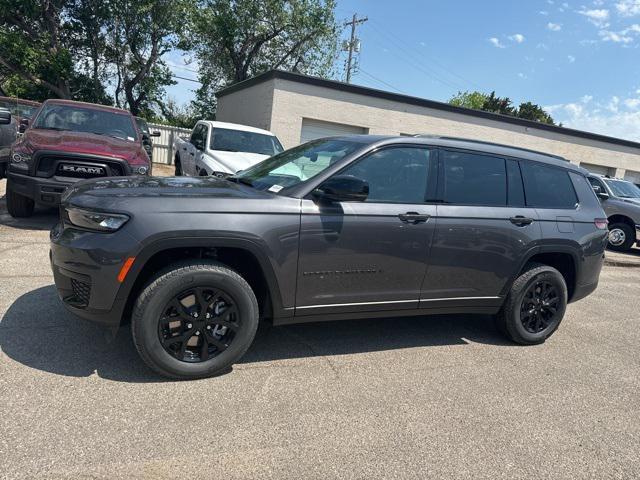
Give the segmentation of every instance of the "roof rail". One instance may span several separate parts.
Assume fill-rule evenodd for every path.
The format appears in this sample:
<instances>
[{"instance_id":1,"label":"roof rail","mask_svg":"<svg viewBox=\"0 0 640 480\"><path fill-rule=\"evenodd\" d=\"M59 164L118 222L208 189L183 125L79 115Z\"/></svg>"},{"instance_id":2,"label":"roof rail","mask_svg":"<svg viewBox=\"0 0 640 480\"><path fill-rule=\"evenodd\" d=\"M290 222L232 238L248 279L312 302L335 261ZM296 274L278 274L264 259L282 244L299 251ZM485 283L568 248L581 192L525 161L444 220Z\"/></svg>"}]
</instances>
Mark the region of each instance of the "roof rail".
<instances>
[{"instance_id":1,"label":"roof rail","mask_svg":"<svg viewBox=\"0 0 640 480\"><path fill-rule=\"evenodd\" d=\"M426 134L416 134L412 137L421 138L434 138L446 140L460 141L469 143L473 143L487 145L501 147L517 150L530 153L538 154L550 157L569 162L566 158L558 155L543 152L530 149L503 144L498 143L479 140L464 138L460 137L446 136Z\"/></svg>"}]
</instances>

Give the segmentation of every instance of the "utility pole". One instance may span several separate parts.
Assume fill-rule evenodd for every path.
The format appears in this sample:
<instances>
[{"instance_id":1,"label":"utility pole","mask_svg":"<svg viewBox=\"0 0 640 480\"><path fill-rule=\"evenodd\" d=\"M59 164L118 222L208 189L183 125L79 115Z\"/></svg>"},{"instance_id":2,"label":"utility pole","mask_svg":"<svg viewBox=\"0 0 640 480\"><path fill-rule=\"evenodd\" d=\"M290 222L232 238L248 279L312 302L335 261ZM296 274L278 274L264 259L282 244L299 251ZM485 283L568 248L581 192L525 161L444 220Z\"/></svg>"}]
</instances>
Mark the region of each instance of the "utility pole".
<instances>
[{"instance_id":1,"label":"utility pole","mask_svg":"<svg viewBox=\"0 0 640 480\"><path fill-rule=\"evenodd\" d=\"M350 84L352 70L353 54L354 50L359 52L359 42L355 35L357 25L362 24L369 19L366 17L358 19L356 14L354 14L351 22L345 23L345 26L351 26L351 33L350 40L347 46L348 50L348 58L347 71L346 82Z\"/></svg>"}]
</instances>

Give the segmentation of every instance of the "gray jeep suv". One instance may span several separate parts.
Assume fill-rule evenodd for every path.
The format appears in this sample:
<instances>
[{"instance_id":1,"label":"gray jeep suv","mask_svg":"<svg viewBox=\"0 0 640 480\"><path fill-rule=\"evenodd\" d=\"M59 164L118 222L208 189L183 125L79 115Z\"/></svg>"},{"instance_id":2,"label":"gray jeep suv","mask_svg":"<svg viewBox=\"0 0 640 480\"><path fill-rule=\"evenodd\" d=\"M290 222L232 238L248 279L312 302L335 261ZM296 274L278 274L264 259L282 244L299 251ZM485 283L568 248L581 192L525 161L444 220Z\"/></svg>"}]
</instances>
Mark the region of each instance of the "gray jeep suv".
<instances>
[{"instance_id":1,"label":"gray jeep suv","mask_svg":"<svg viewBox=\"0 0 640 480\"><path fill-rule=\"evenodd\" d=\"M588 179L601 202L609 223L609 248L618 251L628 251L637 243L638 233L640 229L640 188L631 182L606 176L591 174Z\"/></svg>"},{"instance_id":2,"label":"gray jeep suv","mask_svg":"<svg viewBox=\"0 0 640 480\"><path fill-rule=\"evenodd\" d=\"M70 186L62 199L60 223L51 231L51 262L59 295L66 308L80 316L115 328L130 318L134 341L143 360L158 373L173 378L201 378L225 371L244 354L253 341L260 318L278 325L326 320L437 314L476 313L496 315L498 328L517 344L540 344L558 328L568 304L589 295L597 286L607 239L607 222L584 170L564 160L531 151L475 141L437 137L346 136L317 140L283 152L229 178L120 178L83 181Z\"/></svg>"}]
</instances>

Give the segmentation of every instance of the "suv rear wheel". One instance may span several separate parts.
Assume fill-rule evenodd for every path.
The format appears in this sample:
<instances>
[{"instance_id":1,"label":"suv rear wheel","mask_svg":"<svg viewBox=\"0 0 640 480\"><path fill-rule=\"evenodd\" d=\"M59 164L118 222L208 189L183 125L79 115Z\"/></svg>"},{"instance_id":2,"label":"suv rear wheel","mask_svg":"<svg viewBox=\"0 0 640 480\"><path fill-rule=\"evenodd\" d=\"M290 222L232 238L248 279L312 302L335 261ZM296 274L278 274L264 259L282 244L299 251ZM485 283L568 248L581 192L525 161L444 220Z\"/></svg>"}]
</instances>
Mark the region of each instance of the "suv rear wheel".
<instances>
[{"instance_id":1,"label":"suv rear wheel","mask_svg":"<svg viewBox=\"0 0 640 480\"><path fill-rule=\"evenodd\" d=\"M11 188L8 182L6 190L6 195L7 209L10 215L15 218L21 218L33 216L34 207L35 205L33 200L29 198L14 192Z\"/></svg>"},{"instance_id":2,"label":"suv rear wheel","mask_svg":"<svg viewBox=\"0 0 640 480\"><path fill-rule=\"evenodd\" d=\"M538 344L542 343L555 332L563 318L567 303L567 287L564 278L560 272L551 266L538 264L530 264L520 276L514 282L503 307L497 317L497 327L514 342L527 345Z\"/></svg>"},{"instance_id":3,"label":"suv rear wheel","mask_svg":"<svg viewBox=\"0 0 640 480\"><path fill-rule=\"evenodd\" d=\"M176 379L189 379L207 377L222 373L242 357L254 339L258 324L258 304L252 289L243 278L234 271L220 264L195 261L177 265L158 274L140 294L135 304L132 317L132 335L138 352L147 365L163 376Z\"/></svg>"},{"instance_id":4,"label":"suv rear wheel","mask_svg":"<svg viewBox=\"0 0 640 480\"><path fill-rule=\"evenodd\" d=\"M636 241L634 229L629 225L625 223L617 223L609 226L608 246L611 250L618 251L625 251L630 250Z\"/></svg>"}]
</instances>

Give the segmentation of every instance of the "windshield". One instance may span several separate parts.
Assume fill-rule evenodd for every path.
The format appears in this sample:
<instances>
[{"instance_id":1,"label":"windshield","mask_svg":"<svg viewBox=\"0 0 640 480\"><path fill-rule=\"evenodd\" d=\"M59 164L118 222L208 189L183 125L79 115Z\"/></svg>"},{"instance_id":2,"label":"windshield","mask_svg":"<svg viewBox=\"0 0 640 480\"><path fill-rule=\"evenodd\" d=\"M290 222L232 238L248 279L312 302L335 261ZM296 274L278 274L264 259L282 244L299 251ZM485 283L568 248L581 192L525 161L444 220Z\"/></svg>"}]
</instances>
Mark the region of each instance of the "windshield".
<instances>
[{"instance_id":1,"label":"windshield","mask_svg":"<svg viewBox=\"0 0 640 480\"><path fill-rule=\"evenodd\" d=\"M319 174L327 168L363 146L361 142L330 139L323 139L307 143L281 153L245 170L231 178L261 190L268 190L276 193L284 188L297 185Z\"/></svg>"},{"instance_id":2,"label":"windshield","mask_svg":"<svg viewBox=\"0 0 640 480\"><path fill-rule=\"evenodd\" d=\"M0 107L9 110L11 114L17 117L30 119L40 106L22 104L18 101L4 100L0 100Z\"/></svg>"},{"instance_id":3,"label":"windshield","mask_svg":"<svg viewBox=\"0 0 640 480\"><path fill-rule=\"evenodd\" d=\"M211 137L210 148L212 150L253 153L271 156L275 154L283 151L283 147L275 136L251 132L220 128L214 128Z\"/></svg>"},{"instance_id":4,"label":"windshield","mask_svg":"<svg viewBox=\"0 0 640 480\"><path fill-rule=\"evenodd\" d=\"M76 105L58 104L53 103L44 105L33 126L34 128L89 133L114 137L134 142L138 137L131 116L127 114L97 109L88 108Z\"/></svg>"},{"instance_id":5,"label":"windshield","mask_svg":"<svg viewBox=\"0 0 640 480\"><path fill-rule=\"evenodd\" d=\"M605 181L614 194L616 196L624 198L640 198L640 188L639 188L631 182L619 180L605 180Z\"/></svg>"}]
</instances>

